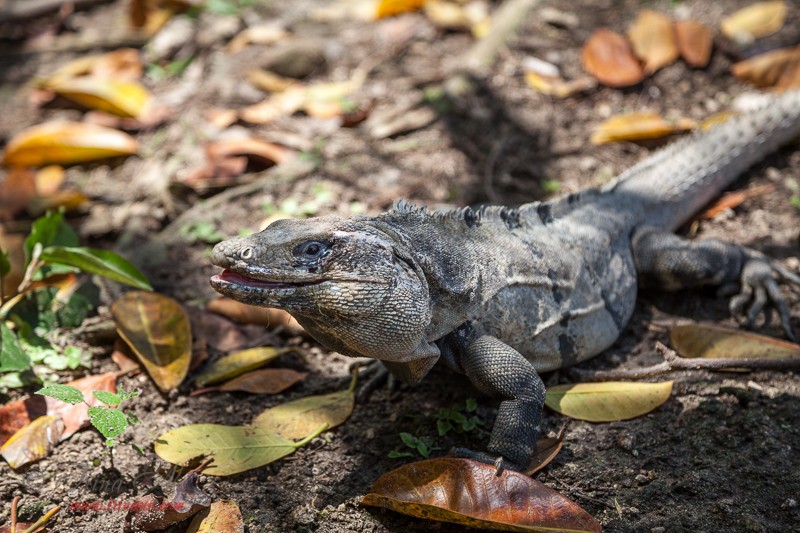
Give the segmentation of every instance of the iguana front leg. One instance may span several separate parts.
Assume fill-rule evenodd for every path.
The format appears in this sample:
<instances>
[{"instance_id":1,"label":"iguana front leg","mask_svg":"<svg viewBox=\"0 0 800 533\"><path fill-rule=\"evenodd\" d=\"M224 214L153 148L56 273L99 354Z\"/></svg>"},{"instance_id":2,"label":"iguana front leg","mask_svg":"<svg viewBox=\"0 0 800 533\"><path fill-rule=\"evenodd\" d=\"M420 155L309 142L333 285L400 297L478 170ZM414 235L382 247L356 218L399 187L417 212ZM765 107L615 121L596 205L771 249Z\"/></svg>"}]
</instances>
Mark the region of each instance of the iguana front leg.
<instances>
[{"instance_id":1,"label":"iguana front leg","mask_svg":"<svg viewBox=\"0 0 800 533\"><path fill-rule=\"evenodd\" d=\"M532 364L514 349L492 336L475 333L468 323L443 339L439 345L446 362L464 373L478 390L489 395L502 398L488 447L489 452L495 456L458 449L459 454L482 461L517 470L524 470L529 464L541 429L542 413L545 396L545 387Z\"/></svg>"},{"instance_id":2,"label":"iguana front leg","mask_svg":"<svg viewBox=\"0 0 800 533\"><path fill-rule=\"evenodd\" d=\"M638 230L632 240L633 254L640 283L665 290L674 290L709 285L725 286L739 285L739 293L730 300L731 313L738 314L749 304L746 314L750 326L770 301L778 311L783 328L788 338L795 340L787 304L775 279L775 275L800 286L800 278L756 251L744 247L714 239L690 241L658 229L647 227Z\"/></svg>"}]
</instances>

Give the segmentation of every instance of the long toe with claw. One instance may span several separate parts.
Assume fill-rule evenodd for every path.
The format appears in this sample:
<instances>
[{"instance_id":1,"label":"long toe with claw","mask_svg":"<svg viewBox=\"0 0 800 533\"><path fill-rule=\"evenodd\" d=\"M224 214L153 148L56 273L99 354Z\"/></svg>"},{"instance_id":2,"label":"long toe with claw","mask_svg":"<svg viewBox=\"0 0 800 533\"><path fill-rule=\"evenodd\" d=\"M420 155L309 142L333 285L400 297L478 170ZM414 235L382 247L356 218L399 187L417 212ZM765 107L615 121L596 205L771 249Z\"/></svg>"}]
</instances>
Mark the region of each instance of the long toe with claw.
<instances>
[{"instance_id":1,"label":"long toe with claw","mask_svg":"<svg viewBox=\"0 0 800 533\"><path fill-rule=\"evenodd\" d=\"M792 327L788 306L785 298L775 278L775 274L790 283L800 286L800 277L779 266L772 264L767 258L752 256L747 259L742 269L740 278L741 288L739 293L730 300L730 309L733 314L738 315L744 314L749 327L753 327L756 319L762 312L766 312L769 319L767 303L771 303L778 312L782 326L788 338L796 343L796 336Z\"/></svg>"}]
</instances>

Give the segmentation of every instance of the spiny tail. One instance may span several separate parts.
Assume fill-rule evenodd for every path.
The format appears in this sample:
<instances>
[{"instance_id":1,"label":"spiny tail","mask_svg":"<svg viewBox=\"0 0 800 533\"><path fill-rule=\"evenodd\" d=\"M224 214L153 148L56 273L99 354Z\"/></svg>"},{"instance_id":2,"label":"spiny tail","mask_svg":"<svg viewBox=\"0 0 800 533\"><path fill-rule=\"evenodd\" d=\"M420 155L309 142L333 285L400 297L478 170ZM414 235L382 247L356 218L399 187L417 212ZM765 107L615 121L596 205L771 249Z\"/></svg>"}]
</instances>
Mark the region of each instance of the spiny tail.
<instances>
[{"instance_id":1,"label":"spiny tail","mask_svg":"<svg viewBox=\"0 0 800 533\"><path fill-rule=\"evenodd\" d=\"M735 116L705 132L698 132L663 149L622 174L612 183L603 188L604 192L631 196L633 200L644 200L648 204L643 223L672 230L676 229L717 196L748 168L800 134L800 89L767 98L755 108L743 114Z\"/></svg>"}]
</instances>

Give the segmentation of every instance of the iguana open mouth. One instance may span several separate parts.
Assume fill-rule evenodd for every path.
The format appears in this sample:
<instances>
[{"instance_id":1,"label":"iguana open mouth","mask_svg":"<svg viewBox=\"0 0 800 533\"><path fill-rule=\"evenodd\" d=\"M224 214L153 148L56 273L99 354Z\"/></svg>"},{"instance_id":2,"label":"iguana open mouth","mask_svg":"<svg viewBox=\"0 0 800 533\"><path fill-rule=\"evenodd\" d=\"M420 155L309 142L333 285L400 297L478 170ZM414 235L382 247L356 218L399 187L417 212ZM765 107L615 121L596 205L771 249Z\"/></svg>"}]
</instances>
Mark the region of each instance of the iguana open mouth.
<instances>
[{"instance_id":1,"label":"iguana open mouth","mask_svg":"<svg viewBox=\"0 0 800 533\"><path fill-rule=\"evenodd\" d=\"M221 282L240 286L244 286L254 288L273 289L294 288L320 284L326 280L321 279L295 282L279 281L270 281L259 279L235 272L225 268L219 275L212 276L211 280L212 284Z\"/></svg>"}]
</instances>

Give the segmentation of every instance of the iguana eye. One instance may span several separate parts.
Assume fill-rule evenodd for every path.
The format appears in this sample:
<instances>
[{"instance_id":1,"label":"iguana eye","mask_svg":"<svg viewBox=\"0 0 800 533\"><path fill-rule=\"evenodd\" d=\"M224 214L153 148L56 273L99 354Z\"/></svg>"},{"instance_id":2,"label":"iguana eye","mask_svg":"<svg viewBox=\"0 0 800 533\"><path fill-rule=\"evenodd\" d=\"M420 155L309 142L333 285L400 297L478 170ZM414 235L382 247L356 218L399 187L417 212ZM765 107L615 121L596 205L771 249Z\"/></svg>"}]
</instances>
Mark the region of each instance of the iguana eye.
<instances>
[{"instance_id":1,"label":"iguana eye","mask_svg":"<svg viewBox=\"0 0 800 533\"><path fill-rule=\"evenodd\" d=\"M317 241L309 241L299 245L295 250L295 255L301 259L311 260L320 258L327 248L327 244Z\"/></svg>"}]
</instances>

